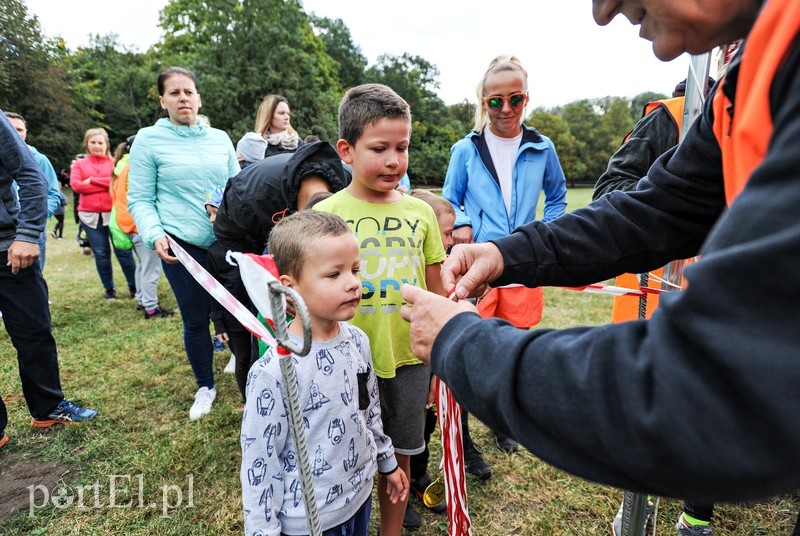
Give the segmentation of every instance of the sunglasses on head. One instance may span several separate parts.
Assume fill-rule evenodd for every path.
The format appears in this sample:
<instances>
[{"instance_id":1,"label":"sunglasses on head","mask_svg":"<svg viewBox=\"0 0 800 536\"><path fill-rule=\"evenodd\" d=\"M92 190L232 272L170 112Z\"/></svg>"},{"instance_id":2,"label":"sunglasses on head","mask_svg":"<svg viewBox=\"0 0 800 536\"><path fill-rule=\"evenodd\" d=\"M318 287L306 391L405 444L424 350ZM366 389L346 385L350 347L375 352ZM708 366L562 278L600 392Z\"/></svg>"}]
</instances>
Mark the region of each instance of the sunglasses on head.
<instances>
[{"instance_id":1,"label":"sunglasses on head","mask_svg":"<svg viewBox=\"0 0 800 536\"><path fill-rule=\"evenodd\" d=\"M494 96L485 98L484 101L490 109L495 110L502 108L505 101L507 100L509 104L512 108L516 108L524 102L526 95L520 92L521 93L515 93L506 97L500 96Z\"/></svg>"}]
</instances>

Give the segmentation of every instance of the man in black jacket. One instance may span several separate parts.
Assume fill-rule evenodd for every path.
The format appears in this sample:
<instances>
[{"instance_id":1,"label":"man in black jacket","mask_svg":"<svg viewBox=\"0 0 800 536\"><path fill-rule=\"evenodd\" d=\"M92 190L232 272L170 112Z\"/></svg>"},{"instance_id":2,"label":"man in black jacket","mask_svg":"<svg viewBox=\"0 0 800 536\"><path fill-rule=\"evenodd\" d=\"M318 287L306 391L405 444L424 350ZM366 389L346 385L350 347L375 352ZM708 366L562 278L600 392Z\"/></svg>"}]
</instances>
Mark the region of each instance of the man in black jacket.
<instances>
[{"instance_id":1,"label":"man in black jacket","mask_svg":"<svg viewBox=\"0 0 800 536\"><path fill-rule=\"evenodd\" d=\"M38 261L40 251L37 243L45 227L47 215L46 191L47 183L33 156L4 113L0 109L0 310L5 327L17 352L17 359L24 398L32 417L31 426L42 428L57 424L76 423L89 420L96 416L96 411L80 407L65 399L60 383L56 344L53 338L47 288ZM0 448L8 441L5 431L7 420L6 406L0 396ZM15 194L14 182L19 186Z\"/></svg>"},{"instance_id":2,"label":"man in black jacket","mask_svg":"<svg viewBox=\"0 0 800 536\"><path fill-rule=\"evenodd\" d=\"M660 158L632 192L610 192L587 207L547 223L534 222L493 243L456 247L444 266L442 280L464 298L485 284L578 285L605 279L621 272L641 273L675 259L701 254L700 260L686 269L687 290L664 295L652 319L592 328L520 331L498 320L481 320L468 303L452 303L414 288L402 289L410 305L402 313L411 323L412 348L423 358L429 357L434 371L470 411L490 425L511 433L540 458L581 477L626 489L702 501L755 499L800 488L800 359L800 217L800 39L800 3L783 0L710 0L675 2L667 0L594 0L595 20L605 25L619 12L639 25L661 59L670 60L684 51L699 53L745 36L749 38L683 143Z\"/></svg>"},{"instance_id":3,"label":"man in black jacket","mask_svg":"<svg viewBox=\"0 0 800 536\"><path fill-rule=\"evenodd\" d=\"M228 182L214 224L215 242L209 249L209 265L213 265L220 282L242 303L255 312L240 276L238 267L229 264L224 258L228 250L246 253L262 254L266 247L267 238L275 224L283 217L303 208L310 197L315 193L324 191L337 192L349 183L351 174L343 165L335 149L327 142L316 142L300 146L296 152L271 156L248 166ZM232 351L236 357L236 377L243 399L247 374L256 354L248 334L235 318L214 302L211 314L217 333L227 332L232 344Z\"/></svg>"}]
</instances>

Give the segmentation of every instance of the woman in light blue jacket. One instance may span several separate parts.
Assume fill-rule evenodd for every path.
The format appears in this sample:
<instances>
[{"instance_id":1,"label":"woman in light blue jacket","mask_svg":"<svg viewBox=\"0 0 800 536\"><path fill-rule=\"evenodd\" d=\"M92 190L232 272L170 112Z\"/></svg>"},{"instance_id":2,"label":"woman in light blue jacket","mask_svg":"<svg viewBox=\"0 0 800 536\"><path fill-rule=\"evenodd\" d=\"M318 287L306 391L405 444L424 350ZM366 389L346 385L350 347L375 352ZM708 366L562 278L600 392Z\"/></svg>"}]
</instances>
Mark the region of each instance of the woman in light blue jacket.
<instances>
[{"instance_id":1,"label":"woman in light blue jacket","mask_svg":"<svg viewBox=\"0 0 800 536\"><path fill-rule=\"evenodd\" d=\"M523 124L525 109L529 99L527 73L515 56L499 56L492 61L477 88L478 103L474 130L453 146L442 195L452 203L456 213L453 237L455 243L484 242L510 234L517 227L533 221L540 193L544 190L545 198L543 221L549 221L563 214L566 208L566 181L552 140ZM521 286L492 289L477 305L482 316L503 318L518 327L527 329L539 322L543 307L543 295L540 288L531 289ZM472 464L478 467L479 477L486 474L485 462L472 455L466 443L469 433L465 433L465 455L468 472ZM497 447L506 452L514 452L518 448L515 440L497 434Z\"/></svg>"},{"instance_id":2,"label":"woman in light blue jacket","mask_svg":"<svg viewBox=\"0 0 800 536\"><path fill-rule=\"evenodd\" d=\"M223 185L240 170L232 143L225 132L198 122L197 115L202 103L197 88L195 75L190 71L173 66L158 76L158 88L161 106L167 113L169 118L161 118L154 126L140 129L130 154L128 206L143 241L158 253L182 315L185 348L199 388L188 416L194 421L209 412L216 395L212 364L213 350L209 329L209 296L172 254L166 236L170 235L200 264L205 265L207 249L215 238L204 205L205 194L219 185Z\"/></svg>"}]
</instances>

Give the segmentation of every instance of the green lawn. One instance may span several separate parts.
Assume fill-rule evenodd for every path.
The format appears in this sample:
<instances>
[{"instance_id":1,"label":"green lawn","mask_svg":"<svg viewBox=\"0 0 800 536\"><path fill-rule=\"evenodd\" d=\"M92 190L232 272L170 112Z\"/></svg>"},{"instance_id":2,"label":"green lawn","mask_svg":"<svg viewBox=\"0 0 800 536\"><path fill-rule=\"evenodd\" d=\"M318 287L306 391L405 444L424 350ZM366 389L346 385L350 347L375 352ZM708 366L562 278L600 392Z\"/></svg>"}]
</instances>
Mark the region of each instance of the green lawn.
<instances>
[{"instance_id":1,"label":"green lawn","mask_svg":"<svg viewBox=\"0 0 800 536\"><path fill-rule=\"evenodd\" d=\"M51 293L54 333L59 349L62 381L67 395L101 411L98 420L84 426L47 430L32 430L21 393L14 351L4 330L0 336L0 390L9 408L11 442L0 453L0 535L80 535L135 534L142 535L237 534L243 532L238 474L240 403L233 376L221 373L229 353L216 354L218 397L212 413L198 422L188 422L188 411L196 385L182 349L180 318L144 320L129 299L106 302L91 258L82 255L75 242L76 225L69 220L63 241L49 240L46 274ZM551 468L526 451L508 457L494 448L488 431L476 422L474 436L494 468L494 477L486 483L468 480L469 504L475 535L606 535L621 498L620 491L586 482ZM725 505L718 507L715 529L718 535L789 535L798 509L797 497L786 497L766 503L751 505ZM609 298L547 288L543 327L563 327L604 323L610 315ZM657 518L660 533L669 535L681 504L675 500L660 500ZM415 533L421 536L445 534L445 517L424 511L424 526ZM62 494L29 513L29 496L32 491L36 507L44 502L41 487L60 483ZM569 191L570 210L589 201L589 190ZM23 505L15 516L5 511L15 488ZM176 304L166 283L162 278L161 302L173 310ZM123 278L116 266L117 286L124 289ZM31 474L25 481L22 468Z\"/></svg>"}]
</instances>

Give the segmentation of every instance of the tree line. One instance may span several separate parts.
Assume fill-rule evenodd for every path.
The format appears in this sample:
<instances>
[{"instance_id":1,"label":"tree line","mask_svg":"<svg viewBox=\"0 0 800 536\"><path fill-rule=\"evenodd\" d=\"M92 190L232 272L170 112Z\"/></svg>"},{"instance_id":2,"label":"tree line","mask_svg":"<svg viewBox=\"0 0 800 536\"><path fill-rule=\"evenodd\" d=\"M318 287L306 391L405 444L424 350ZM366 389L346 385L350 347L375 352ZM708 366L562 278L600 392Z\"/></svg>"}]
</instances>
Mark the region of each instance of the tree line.
<instances>
[{"instance_id":1,"label":"tree line","mask_svg":"<svg viewBox=\"0 0 800 536\"><path fill-rule=\"evenodd\" d=\"M421 56L383 54L371 66L342 20L307 14L299 0L170 0L159 16L164 38L143 52L122 45L117 35L100 31L91 38L89 44L70 51L62 39L44 36L37 18L29 14L23 0L0 0L0 109L21 113L29 122L28 142L50 157L56 169L66 167L79 150L84 130L95 126L107 128L113 145L162 116L155 84L158 73L174 64L195 71L205 113L215 127L227 131L234 143L254 126L256 110L265 94L280 93L290 101L293 125L302 137L310 133L334 142L337 137L336 117L339 100L348 87L369 82L388 84L410 104L413 116L410 173L414 184L442 185L452 145L472 128L473 105L466 101L448 106L438 96L439 70ZM592 184L605 169L607 161L640 116L644 103L665 95L644 92L631 100L619 96L577 101L556 108L535 108L525 121L553 140L570 184Z\"/></svg>"}]
</instances>

